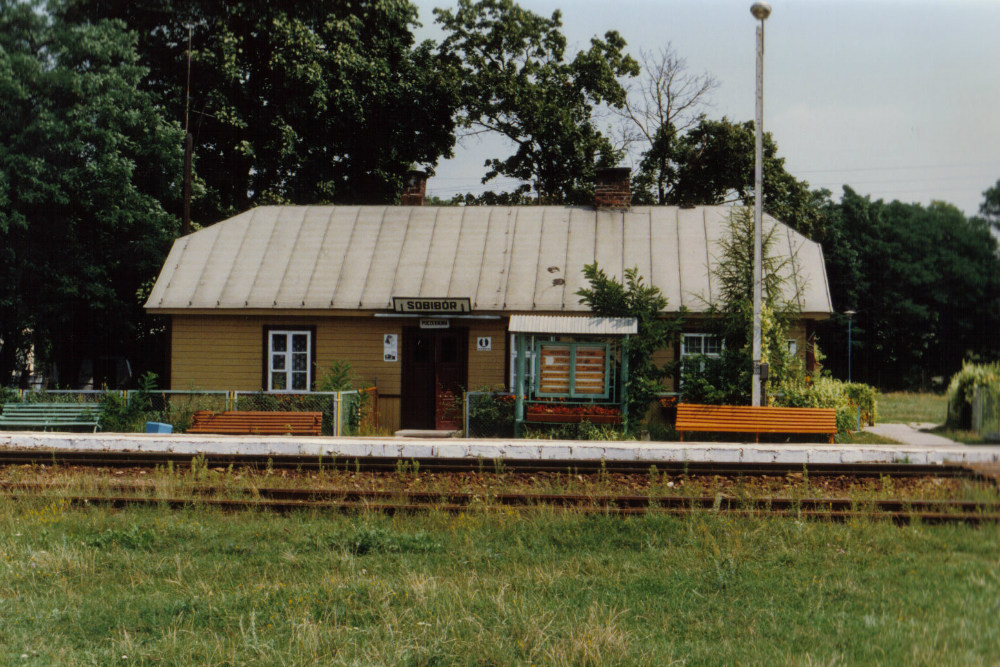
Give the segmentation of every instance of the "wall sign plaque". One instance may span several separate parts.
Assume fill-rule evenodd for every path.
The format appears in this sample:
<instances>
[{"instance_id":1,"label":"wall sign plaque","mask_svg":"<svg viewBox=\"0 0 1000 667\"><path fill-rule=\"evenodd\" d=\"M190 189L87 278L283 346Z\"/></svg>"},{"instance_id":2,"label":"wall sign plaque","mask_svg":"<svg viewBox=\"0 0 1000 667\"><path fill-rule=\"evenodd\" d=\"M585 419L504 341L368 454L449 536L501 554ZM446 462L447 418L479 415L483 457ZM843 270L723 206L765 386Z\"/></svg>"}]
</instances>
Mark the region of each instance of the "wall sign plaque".
<instances>
[{"instance_id":1,"label":"wall sign plaque","mask_svg":"<svg viewBox=\"0 0 1000 667\"><path fill-rule=\"evenodd\" d=\"M400 313L416 313L437 315L467 313L471 312L471 298L433 298L411 297L393 297L393 311Z\"/></svg>"}]
</instances>

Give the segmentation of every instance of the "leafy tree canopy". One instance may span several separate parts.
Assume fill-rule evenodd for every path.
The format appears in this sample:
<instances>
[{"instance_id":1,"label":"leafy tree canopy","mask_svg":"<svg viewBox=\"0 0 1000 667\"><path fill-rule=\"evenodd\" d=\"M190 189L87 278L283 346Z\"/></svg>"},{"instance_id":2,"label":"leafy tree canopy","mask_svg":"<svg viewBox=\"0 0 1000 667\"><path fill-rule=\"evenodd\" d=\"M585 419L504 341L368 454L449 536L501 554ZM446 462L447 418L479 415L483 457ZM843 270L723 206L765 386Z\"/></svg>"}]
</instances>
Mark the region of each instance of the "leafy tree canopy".
<instances>
[{"instance_id":1,"label":"leafy tree canopy","mask_svg":"<svg viewBox=\"0 0 1000 667\"><path fill-rule=\"evenodd\" d=\"M164 120L151 95L137 88L146 73L136 53L136 36L115 20L73 25L46 13L38 2L0 0L0 136L0 296L0 385L9 382L16 370L23 369L26 353L33 348L38 364L57 360L62 384L75 383L80 360L134 356L140 343L142 313L135 291L158 270L177 227L177 219L165 211L177 204L182 157L180 127Z\"/></svg>"},{"instance_id":2,"label":"leafy tree canopy","mask_svg":"<svg viewBox=\"0 0 1000 667\"><path fill-rule=\"evenodd\" d=\"M703 118L681 137L662 146L672 167L666 203L677 205L699 205L738 202L748 206L753 206L755 135L754 122L735 123L727 119L713 120ZM785 170L783 158L779 157L777 145L769 133L765 133L763 144L763 210L808 236L813 237L822 232L822 219L817 212L818 195L810 191L806 182L797 179ZM660 144L655 144L641 166L643 173L651 167L645 161L659 157Z\"/></svg>"},{"instance_id":3,"label":"leafy tree canopy","mask_svg":"<svg viewBox=\"0 0 1000 667\"><path fill-rule=\"evenodd\" d=\"M192 31L190 119L197 169L206 191L193 208L193 216L210 222L262 203L391 202L398 198L406 173L413 164L433 165L440 157L452 154L455 93L430 43L414 44L415 7L405 0L290 0L278 3L199 0L63 0L62 14L72 21L119 18L140 36L140 57L150 74L141 83L176 120L184 117L188 25Z\"/></svg>"},{"instance_id":4,"label":"leafy tree canopy","mask_svg":"<svg viewBox=\"0 0 1000 667\"><path fill-rule=\"evenodd\" d=\"M983 218L968 218L952 205L936 202L928 206L872 200L845 186L841 203L826 205L827 234L823 240L834 307L839 311L854 310L852 341L854 345L852 377L886 388L926 386L933 375L947 377L959 369L964 358L984 359L1000 357L1000 275L997 241ZM839 317L826 324L821 333L828 342L826 350L845 350L830 361L839 372L846 370L846 318Z\"/></svg>"},{"instance_id":5,"label":"leafy tree canopy","mask_svg":"<svg viewBox=\"0 0 1000 667\"><path fill-rule=\"evenodd\" d=\"M626 95L617 77L638 75L638 64L624 52L625 40L615 31L606 32L603 39L592 38L590 47L567 61L566 40L561 31L561 14L557 11L549 18L532 13L509 0L460 0L455 10L436 9L437 21L448 34L440 47L454 71L460 101L459 124L473 132L496 132L510 141L516 149L510 157L487 159L488 172L483 182L500 175L535 183L541 200L548 202L579 203L591 201L595 166L612 166L617 158L611 143L597 128L593 116L598 105L622 106Z\"/></svg>"},{"instance_id":6,"label":"leafy tree canopy","mask_svg":"<svg viewBox=\"0 0 1000 667\"><path fill-rule=\"evenodd\" d=\"M988 189L983 194L984 200L980 207L980 214L987 219L994 228L1000 231L1000 179L996 184Z\"/></svg>"}]
</instances>

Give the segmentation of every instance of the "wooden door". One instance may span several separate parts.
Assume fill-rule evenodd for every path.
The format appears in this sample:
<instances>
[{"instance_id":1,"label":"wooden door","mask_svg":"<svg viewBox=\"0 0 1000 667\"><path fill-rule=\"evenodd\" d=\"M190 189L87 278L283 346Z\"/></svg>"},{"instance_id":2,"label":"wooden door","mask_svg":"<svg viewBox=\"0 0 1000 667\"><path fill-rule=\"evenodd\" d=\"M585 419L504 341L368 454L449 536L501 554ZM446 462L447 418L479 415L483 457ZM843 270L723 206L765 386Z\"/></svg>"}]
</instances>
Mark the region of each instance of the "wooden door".
<instances>
[{"instance_id":1,"label":"wooden door","mask_svg":"<svg viewBox=\"0 0 1000 667\"><path fill-rule=\"evenodd\" d=\"M405 429L455 429L461 427L461 417L458 401L467 382L467 329L425 330L414 328L404 328L402 342L403 347L401 425Z\"/></svg>"}]
</instances>

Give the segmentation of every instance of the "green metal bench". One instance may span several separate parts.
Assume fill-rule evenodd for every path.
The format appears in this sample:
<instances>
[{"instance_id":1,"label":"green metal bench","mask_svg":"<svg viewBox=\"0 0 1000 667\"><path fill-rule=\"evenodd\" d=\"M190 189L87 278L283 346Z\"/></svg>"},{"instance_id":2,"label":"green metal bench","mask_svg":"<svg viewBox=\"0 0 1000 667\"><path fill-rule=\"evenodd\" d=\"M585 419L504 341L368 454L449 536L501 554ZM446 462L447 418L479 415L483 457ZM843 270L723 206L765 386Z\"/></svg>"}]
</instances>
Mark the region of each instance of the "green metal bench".
<instances>
[{"instance_id":1,"label":"green metal bench","mask_svg":"<svg viewBox=\"0 0 1000 667\"><path fill-rule=\"evenodd\" d=\"M0 429L17 430L65 430L69 428L86 427L95 432L100 429L101 406L96 404L60 403L6 403L0 415Z\"/></svg>"}]
</instances>

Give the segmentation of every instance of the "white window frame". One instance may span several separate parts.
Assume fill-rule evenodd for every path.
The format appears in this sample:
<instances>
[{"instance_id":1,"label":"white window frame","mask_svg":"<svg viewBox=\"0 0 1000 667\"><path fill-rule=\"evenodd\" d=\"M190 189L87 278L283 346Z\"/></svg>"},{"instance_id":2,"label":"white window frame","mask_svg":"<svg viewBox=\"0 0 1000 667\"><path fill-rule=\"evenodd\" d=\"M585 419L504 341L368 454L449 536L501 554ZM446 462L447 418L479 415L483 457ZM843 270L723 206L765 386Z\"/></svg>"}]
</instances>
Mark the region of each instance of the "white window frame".
<instances>
[{"instance_id":1,"label":"white window frame","mask_svg":"<svg viewBox=\"0 0 1000 667\"><path fill-rule=\"evenodd\" d=\"M266 390L270 393L306 393L310 391L311 387L313 361L312 356L312 331L307 329L268 329L267 334L267 386ZM306 342L305 351L296 351L292 349L295 336L305 336ZM295 367L295 355L305 355L305 369ZM283 336L285 340L284 350L275 350L275 337ZM305 386L300 388L295 387L295 376L305 374ZM284 375L284 388L275 388L275 376ZM282 368L278 368L277 359L280 359Z\"/></svg>"},{"instance_id":2,"label":"white window frame","mask_svg":"<svg viewBox=\"0 0 1000 667\"><path fill-rule=\"evenodd\" d=\"M528 395L532 394L534 385L535 371L534 349L535 341L534 336L529 336L526 340L525 390ZM516 394L517 338L518 334L510 334L509 347L510 370L509 373L509 391Z\"/></svg>"},{"instance_id":3,"label":"white window frame","mask_svg":"<svg viewBox=\"0 0 1000 667\"><path fill-rule=\"evenodd\" d=\"M719 357L724 347L724 339L715 334L697 333L682 333L680 358L696 356L715 357ZM705 342L709 339L714 339L718 341L718 351L714 352L704 352L705 346ZM698 339L700 343L698 352L688 352L688 340Z\"/></svg>"}]
</instances>

